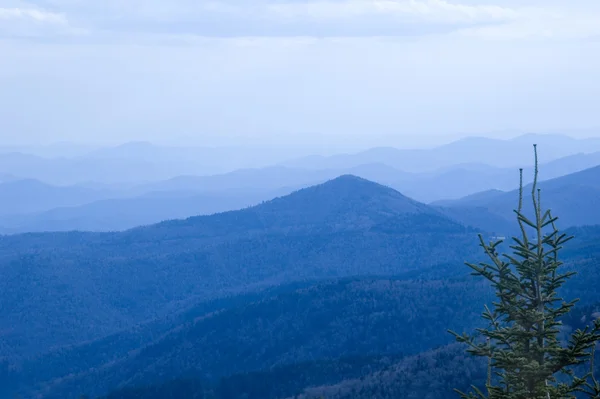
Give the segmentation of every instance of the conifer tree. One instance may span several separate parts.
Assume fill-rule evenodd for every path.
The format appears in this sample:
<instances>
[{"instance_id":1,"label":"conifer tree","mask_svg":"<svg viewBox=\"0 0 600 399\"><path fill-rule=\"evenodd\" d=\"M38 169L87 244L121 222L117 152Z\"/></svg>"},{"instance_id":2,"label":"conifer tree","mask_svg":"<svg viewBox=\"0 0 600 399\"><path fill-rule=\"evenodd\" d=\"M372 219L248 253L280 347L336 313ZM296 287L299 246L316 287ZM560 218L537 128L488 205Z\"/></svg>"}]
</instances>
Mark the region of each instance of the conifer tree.
<instances>
[{"instance_id":1,"label":"conifer tree","mask_svg":"<svg viewBox=\"0 0 600 399\"><path fill-rule=\"evenodd\" d=\"M523 169L520 170L520 185L518 207L515 211L520 233L517 237L512 237L511 253L499 254L500 240L487 244L481 235L478 239L489 261L476 264L466 263L472 270L472 275L482 277L489 281L495 293L495 300L490 307L486 306L482 316L489 326L477 330L475 335L452 333L459 342L467 344L470 355L486 358L488 375L486 385L483 390L474 386L469 394L457 391L463 399L558 399L575 398L577 394L600 399L600 385L594 377L594 352L600 338L600 320L595 320L594 325L576 331L566 338L561 337L561 318L571 310L576 301L566 302L558 296L560 289L575 272L563 272L559 252L571 238L559 231L556 224L557 218L552 215L550 210L543 211L540 192L538 188L538 165L537 148L534 144L535 166L531 195L534 214L530 217L525 215L523 204Z\"/></svg>"}]
</instances>

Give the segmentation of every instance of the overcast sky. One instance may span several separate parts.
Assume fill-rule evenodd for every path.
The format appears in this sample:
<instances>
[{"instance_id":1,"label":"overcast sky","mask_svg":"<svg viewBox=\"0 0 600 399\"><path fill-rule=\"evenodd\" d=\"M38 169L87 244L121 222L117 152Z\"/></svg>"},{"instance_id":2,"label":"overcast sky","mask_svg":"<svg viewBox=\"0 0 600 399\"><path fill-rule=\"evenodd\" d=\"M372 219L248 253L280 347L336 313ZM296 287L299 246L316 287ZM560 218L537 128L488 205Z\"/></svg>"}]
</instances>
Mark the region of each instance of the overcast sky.
<instances>
[{"instance_id":1,"label":"overcast sky","mask_svg":"<svg viewBox=\"0 0 600 399\"><path fill-rule=\"evenodd\" d=\"M596 0L328 0L95 0L0 0L0 139L3 144L71 140L81 142L119 142L134 140L210 143L224 136L246 143L265 141L277 136L280 141L349 141L378 145L382 137L398 142L429 138L436 140L468 134L499 135L525 131L561 131L592 135L600 125L600 22L600 1Z\"/></svg>"}]
</instances>

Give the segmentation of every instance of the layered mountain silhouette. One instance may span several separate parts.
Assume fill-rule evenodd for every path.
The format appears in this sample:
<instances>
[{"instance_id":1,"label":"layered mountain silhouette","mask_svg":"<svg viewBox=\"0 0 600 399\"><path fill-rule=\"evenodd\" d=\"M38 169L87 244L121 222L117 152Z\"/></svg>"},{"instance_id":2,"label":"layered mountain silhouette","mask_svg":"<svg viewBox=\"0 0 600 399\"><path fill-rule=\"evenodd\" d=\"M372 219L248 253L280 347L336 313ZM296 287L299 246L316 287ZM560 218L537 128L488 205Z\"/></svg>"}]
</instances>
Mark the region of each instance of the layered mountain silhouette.
<instances>
[{"instance_id":1,"label":"layered mountain silhouette","mask_svg":"<svg viewBox=\"0 0 600 399\"><path fill-rule=\"evenodd\" d=\"M27 232L86 231L123 231L137 226L148 225L166 220L187 218L193 215L206 215L249 207L283 194L288 194L292 189L270 190L243 190L199 193L183 191L176 191L154 192L136 196L128 196L122 193L117 193L114 198L100 200L96 199L92 202L77 206L65 206L64 201L61 207L34 213L0 216L0 233L11 234Z\"/></svg>"},{"instance_id":2,"label":"layered mountain silhouette","mask_svg":"<svg viewBox=\"0 0 600 399\"><path fill-rule=\"evenodd\" d=\"M35 179L51 185L66 185L83 184L92 188L103 188L107 185L143 186L156 184L158 190L174 188L210 191L223 186L238 188L253 182L271 189L282 189L282 184L292 187L316 184L343 174L353 174L391 186L423 202L456 198L488 189L508 190L513 187L516 168L532 164L529 144L536 142L544 149L541 161L544 166L542 179L548 179L571 173L600 164L600 143L595 139L578 140L558 135L527 135L513 140L498 140L478 138L468 138L446 145L428 149L375 148L354 154L341 154L329 157L317 156L280 163L286 156L275 151L263 149L259 151L237 148L167 147L144 142L136 142L88 151L66 151L64 156L40 156L38 150L25 153L0 151L0 174L16 176L22 179ZM272 167L279 163L287 168ZM275 188L269 181L277 181ZM171 183L160 181L174 179Z\"/></svg>"},{"instance_id":3,"label":"layered mountain silhouette","mask_svg":"<svg viewBox=\"0 0 600 399\"><path fill-rule=\"evenodd\" d=\"M580 140L561 135L529 134L510 140L501 140L478 137L470 137L453 142L449 144L429 149L412 149L376 148L354 154L343 154L326 157L312 156L283 163L288 166L317 169L346 168L366 163L381 162L393 167L409 172L435 171L437 169L451 167L460 163L486 165L502 168L508 167L512 168L531 164L531 145L535 143L544 149L542 161L544 163L579 153L590 153L600 151L600 139L594 138Z\"/></svg>"},{"instance_id":4,"label":"layered mountain silhouette","mask_svg":"<svg viewBox=\"0 0 600 399\"><path fill-rule=\"evenodd\" d=\"M352 174L393 188L412 198L448 208L444 212L457 220L489 230L506 230L498 214L482 215L489 211L477 205L481 199L490 199L503 191L508 192L515 188L518 178L518 168L498 168L480 164L460 164L432 172L422 173L406 173L383 163L370 163L343 169L302 169L278 166L255 169L244 169L225 174L209 176L180 176L162 181L134 185L118 184L83 183L73 186L56 186L30 179L7 178L6 183L0 183L3 206L0 212L0 233L11 234L23 232L84 230L93 231L117 231L167 220L239 209L288 193L300 188L322 183L341 175ZM542 164L540 180L548 180L600 164L600 153L582 153ZM482 220L475 219L473 209L459 210L458 205L478 208ZM532 168L525 168L525 183L530 182L533 174ZM460 202L452 200L463 197Z\"/></svg>"},{"instance_id":5,"label":"layered mountain silhouette","mask_svg":"<svg viewBox=\"0 0 600 399\"><path fill-rule=\"evenodd\" d=\"M75 206L91 202L116 196L117 194L108 190L99 190L75 186L66 186L60 187L47 184L36 180L30 179L25 180L19 179L14 179L9 181L0 183L0 216L5 215L25 214L37 212L59 207L70 206Z\"/></svg>"},{"instance_id":6,"label":"layered mountain silhouette","mask_svg":"<svg viewBox=\"0 0 600 399\"><path fill-rule=\"evenodd\" d=\"M560 217L559 223L563 226L591 225L600 223L600 214L597 210L600 203L600 166L598 166L565 176L540 182L538 186L541 190L543 209L551 209L554 214ZM496 192L487 192L470 196L454 201L446 201L435 204L450 208L459 209L466 206L484 209L493 214L508 220L514 219L513 210L518 206L518 189L506 193ZM530 184L524 187L524 210L532 211L532 185Z\"/></svg>"}]
</instances>

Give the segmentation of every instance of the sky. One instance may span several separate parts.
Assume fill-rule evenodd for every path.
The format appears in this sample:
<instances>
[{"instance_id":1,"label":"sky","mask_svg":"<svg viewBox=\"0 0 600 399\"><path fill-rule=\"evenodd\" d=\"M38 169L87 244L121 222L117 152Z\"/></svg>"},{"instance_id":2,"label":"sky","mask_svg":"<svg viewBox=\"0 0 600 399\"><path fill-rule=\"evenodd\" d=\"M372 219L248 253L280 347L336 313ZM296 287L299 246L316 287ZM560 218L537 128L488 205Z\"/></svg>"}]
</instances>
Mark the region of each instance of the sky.
<instances>
[{"instance_id":1,"label":"sky","mask_svg":"<svg viewBox=\"0 0 600 399\"><path fill-rule=\"evenodd\" d=\"M596 112L600 95L600 11L599 0L305 0L101 0L0 0L0 145L71 141L83 143L113 143L140 140L178 144L233 144L280 143L292 145L371 145L439 142L467 135L507 136L527 132L561 132L587 136L600 134L600 112Z\"/></svg>"}]
</instances>

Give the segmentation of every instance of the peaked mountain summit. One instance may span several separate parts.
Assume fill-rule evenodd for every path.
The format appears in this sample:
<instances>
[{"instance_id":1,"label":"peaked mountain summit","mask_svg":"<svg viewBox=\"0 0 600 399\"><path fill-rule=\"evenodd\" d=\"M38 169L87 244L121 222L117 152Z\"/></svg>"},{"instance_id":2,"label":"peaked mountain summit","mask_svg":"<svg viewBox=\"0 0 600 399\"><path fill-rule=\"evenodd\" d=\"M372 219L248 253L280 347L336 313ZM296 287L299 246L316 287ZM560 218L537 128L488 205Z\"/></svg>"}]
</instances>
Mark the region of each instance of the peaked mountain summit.
<instances>
[{"instance_id":1,"label":"peaked mountain summit","mask_svg":"<svg viewBox=\"0 0 600 399\"><path fill-rule=\"evenodd\" d=\"M320 185L304 189L247 209L166 222L117 233L84 233L80 232L27 234L0 237L0 270L4 271L0 284L0 302L7 311L0 313L0 325L11 325L12 329L3 336L6 355L21 356L104 336L156 317L162 317L172 310L199 301L295 281L361 275L391 275L440 265L461 264L466 255L476 246L475 231L445 216L430 206L413 201L394 190L353 176L343 176Z\"/></svg>"},{"instance_id":2,"label":"peaked mountain summit","mask_svg":"<svg viewBox=\"0 0 600 399\"><path fill-rule=\"evenodd\" d=\"M183 220L168 221L155 225L131 230L126 234L152 234L159 230L164 233L172 231L176 234L185 234L205 236L215 236L260 230L285 230L312 234L318 231L366 230L391 218L403 217L407 218L426 215L441 222L454 223L461 232L464 227L448 218L434 208L406 197L394 189L351 175L344 175L321 184L296 191L286 196L280 197L243 210L226 212L214 215L193 217Z\"/></svg>"}]
</instances>

